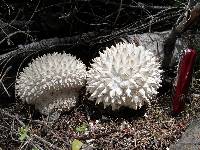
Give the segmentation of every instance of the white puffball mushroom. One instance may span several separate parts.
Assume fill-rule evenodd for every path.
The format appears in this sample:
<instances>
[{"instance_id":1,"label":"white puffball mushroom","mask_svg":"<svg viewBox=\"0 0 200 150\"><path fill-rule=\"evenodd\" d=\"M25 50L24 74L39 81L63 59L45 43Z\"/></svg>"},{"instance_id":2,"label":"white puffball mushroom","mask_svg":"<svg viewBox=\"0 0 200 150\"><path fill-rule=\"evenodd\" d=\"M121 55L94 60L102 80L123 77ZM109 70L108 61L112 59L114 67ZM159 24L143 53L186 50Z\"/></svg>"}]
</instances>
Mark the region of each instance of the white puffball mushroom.
<instances>
[{"instance_id":1,"label":"white puffball mushroom","mask_svg":"<svg viewBox=\"0 0 200 150\"><path fill-rule=\"evenodd\" d=\"M25 67L22 72L20 72L17 78L15 87L16 91L16 95L24 102L35 105L35 108L39 110L43 114L47 115L51 112L57 110L63 110L67 111L71 109L76 103L77 99L79 95L79 90L85 85L86 81L86 66L79 60L75 57L69 54L63 53L64 54L56 53L51 54L47 54L37 58L30 63L29 63L28 67Z\"/></svg>"},{"instance_id":2,"label":"white puffball mushroom","mask_svg":"<svg viewBox=\"0 0 200 150\"><path fill-rule=\"evenodd\" d=\"M145 104L150 104L150 99L157 93L157 89L161 86L161 75L162 71L160 68L160 63L154 54L148 50L145 50L143 46L137 46L133 43L125 43L118 43L115 47L107 48L101 53L99 57L94 58L90 69L87 74L87 85L86 87L88 92L91 93L90 100L96 100L96 104L103 103L105 108L111 105L113 110L118 109L122 106L125 106L136 110Z\"/></svg>"}]
</instances>

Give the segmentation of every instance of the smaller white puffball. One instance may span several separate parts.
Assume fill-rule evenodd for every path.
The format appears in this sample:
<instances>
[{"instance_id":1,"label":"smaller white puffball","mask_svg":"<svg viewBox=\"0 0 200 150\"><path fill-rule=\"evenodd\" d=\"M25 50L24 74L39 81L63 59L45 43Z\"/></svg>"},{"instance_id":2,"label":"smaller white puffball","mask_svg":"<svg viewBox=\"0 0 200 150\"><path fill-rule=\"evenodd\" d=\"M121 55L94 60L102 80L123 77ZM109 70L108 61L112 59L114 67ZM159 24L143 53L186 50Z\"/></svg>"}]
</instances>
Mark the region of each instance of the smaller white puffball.
<instances>
[{"instance_id":1,"label":"smaller white puffball","mask_svg":"<svg viewBox=\"0 0 200 150\"><path fill-rule=\"evenodd\" d=\"M161 76L162 70L160 70L160 64L158 60L154 54L148 50L145 50L144 47L140 46L137 47L134 43L120 43L115 46L111 46L111 48L107 48L99 55L101 56L94 59L90 69L87 74L87 92L91 93L90 100L96 100L97 105L102 102L104 104L104 108L111 105L113 110L118 109L123 106L129 107L135 109L141 108L145 104L150 104L150 99L157 93L157 89L161 86Z\"/></svg>"},{"instance_id":2,"label":"smaller white puffball","mask_svg":"<svg viewBox=\"0 0 200 150\"><path fill-rule=\"evenodd\" d=\"M79 89L85 85L86 79L86 66L79 60L75 57L69 54L63 53L64 54L56 53L52 53L54 54L49 54L39 57L34 60L26 67L22 71L17 78L15 87L16 91L16 95L24 102L35 105L37 110L38 108L42 114L43 113L49 111L54 108L60 109L61 108L67 108L68 110L75 105L75 102L78 96ZM43 112L42 108L45 108Z\"/></svg>"}]
</instances>

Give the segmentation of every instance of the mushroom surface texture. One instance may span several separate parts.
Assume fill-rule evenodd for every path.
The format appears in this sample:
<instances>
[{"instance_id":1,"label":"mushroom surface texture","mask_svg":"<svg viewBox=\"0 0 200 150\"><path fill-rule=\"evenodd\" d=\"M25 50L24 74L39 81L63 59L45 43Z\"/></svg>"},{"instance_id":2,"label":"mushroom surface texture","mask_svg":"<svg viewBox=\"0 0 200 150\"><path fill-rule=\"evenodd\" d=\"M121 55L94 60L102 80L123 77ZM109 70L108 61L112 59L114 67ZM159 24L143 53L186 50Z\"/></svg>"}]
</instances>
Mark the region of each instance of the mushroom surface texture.
<instances>
[{"instance_id":1,"label":"mushroom surface texture","mask_svg":"<svg viewBox=\"0 0 200 150\"><path fill-rule=\"evenodd\" d=\"M16 80L15 88L16 94L23 102L30 104L34 104L36 109L37 109L43 114L47 115L52 111L60 110L63 111L67 111L71 109L76 103L77 99L79 95L79 90L85 85L86 81L86 66L79 60L75 57L69 54L63 53L64 54L56 53L51 54L47 54L37 58L27 65L29 67L25 67L22 72L20 72Z\"/></svg>"},{"instance_id":2,"label":"mushroom surface texture","mask_svg":"<svg viewBox=\"0 0 200 150\"><path fill-rule=\"evenodd\" d=\"M153 96L157 94L157 90L161 85L161 76L162 70L160 69L161 65L157 57L153 53L148 50L145 50L143 46L137 46L133 43L125 43L119 43L115 46L111 46L111 48L107 48L101 53L100 51L100 57L94 58L90 68L87 74L87 92L91 93L90 100L96 100L96 104L103 103L105 109L107 106L111 106L113 110L118 109L122 106L128 107L136 110L145 104L150 105L150 100Z\"/></svg>"}]
</instances>

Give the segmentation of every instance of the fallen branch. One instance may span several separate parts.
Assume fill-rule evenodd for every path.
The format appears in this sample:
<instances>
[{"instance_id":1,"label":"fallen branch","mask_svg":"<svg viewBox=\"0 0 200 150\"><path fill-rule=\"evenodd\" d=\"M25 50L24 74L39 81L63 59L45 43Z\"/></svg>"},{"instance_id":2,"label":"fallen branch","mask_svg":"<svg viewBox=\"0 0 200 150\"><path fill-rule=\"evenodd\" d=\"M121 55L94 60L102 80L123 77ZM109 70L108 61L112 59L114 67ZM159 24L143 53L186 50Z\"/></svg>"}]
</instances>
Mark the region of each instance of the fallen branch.
<instances>
[{"instance_id":1,"label":"fallen branch","mask_svg":"<svg viewBox=\"0 0 200 150\"><path fill-rule=\"evenodd\" d=\"M200 18L200 3L197 3L190 12L189 14L186 14L180 23L175 27L172 30L168 37L164 42L164 48L163 46L164 56L163 63L162 65L164 69L165 69L169 68L170 62L171 64L171 59L173 54L176 41L178 37L180 37L181 34L187 30L193 25L195 25L199 20L200 22L199 16Z\"/></svg>"},{"instance_id":2,"label":"fallen branch","mask_svg":"<svg viewBox=\"0 0 200 150\"><path fill-rule=\"evenodd\" d=\"M92 32L91 32L83 34L71 37L57 38L57 37L55 38L45 39L38 42L34 42L26 45L19 45L17 49L14 50L4 54L0 55L0 62L11 57L22 55L26 55L25 56L28 54L41 51L47 51L47 52L51 50L52 49L58 48L60 46L66 46L79 44L88 43L88 39L89 40L96 35Z\"/></svg>"}]
</instances>

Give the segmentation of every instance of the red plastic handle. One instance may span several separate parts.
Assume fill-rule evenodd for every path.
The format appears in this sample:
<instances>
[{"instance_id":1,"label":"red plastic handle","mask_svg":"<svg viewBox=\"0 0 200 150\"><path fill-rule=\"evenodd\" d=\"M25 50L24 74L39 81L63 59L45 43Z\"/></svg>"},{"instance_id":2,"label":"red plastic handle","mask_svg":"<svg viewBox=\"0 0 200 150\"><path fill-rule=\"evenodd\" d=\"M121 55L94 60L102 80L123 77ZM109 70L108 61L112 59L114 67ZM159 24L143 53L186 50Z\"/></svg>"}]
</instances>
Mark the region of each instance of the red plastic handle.
<instances>
[{"instance_id":1,"label":"red plastic handle","mask_svg":"<svg viewBox=\"0 0 200 150\"><path fill-rule=\"evenodd\" d=\"M194 49L186 49L179 63L177 76L176 81L175 89L175 93L173 97L173 112L175 113L179 113L184 110L185 100L184 101L184 96L187 94L189 86L192 76L193 68L197 54L196 50Z\"/></svg>"}]
</instances>

